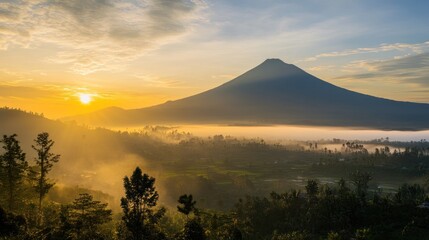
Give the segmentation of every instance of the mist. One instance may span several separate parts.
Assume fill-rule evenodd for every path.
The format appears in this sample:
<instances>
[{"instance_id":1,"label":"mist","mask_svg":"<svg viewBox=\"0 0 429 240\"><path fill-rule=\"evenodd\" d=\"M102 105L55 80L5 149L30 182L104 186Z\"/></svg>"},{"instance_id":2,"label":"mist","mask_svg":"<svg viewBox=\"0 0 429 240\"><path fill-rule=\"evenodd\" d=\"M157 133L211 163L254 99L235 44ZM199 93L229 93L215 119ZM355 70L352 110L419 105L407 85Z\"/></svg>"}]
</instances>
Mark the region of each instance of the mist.
<instances>
[{"instance_id":1,"label":"mist","mask_svg":"<svg viewBox=\"0 0 429 240\"><path fill-rule=\"evenodd\" d=\"M381 138L388 138L392 141L418 141L429 138L429 130L412 131L379 130L363 128L329 127L301 126L281 125L227 126L229 125L199 125L186 124L182 125L168 125L163 127L170 129L175 129L179 132L190 133L195 136L203 137L207 137L220 134L228 136L247 138L262 138L268 141L313 141L325 139L332 139L334 138L352 140L371 140ZM120 127L112 127L111 130L132 131L140 132L148 126L122 126Z\"/></svg>"}]
</instances>

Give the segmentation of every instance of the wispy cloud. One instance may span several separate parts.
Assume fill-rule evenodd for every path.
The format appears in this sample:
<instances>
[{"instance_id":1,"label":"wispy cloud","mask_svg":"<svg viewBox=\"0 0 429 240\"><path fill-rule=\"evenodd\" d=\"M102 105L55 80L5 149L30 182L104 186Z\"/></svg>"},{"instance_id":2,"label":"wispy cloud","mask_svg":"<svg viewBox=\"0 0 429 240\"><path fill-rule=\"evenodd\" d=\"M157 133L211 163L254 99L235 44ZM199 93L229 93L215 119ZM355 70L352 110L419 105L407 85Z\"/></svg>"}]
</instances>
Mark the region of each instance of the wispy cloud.
<instances>
[{"instance_id":1,"label":"wispy cloud","mask_svg":"<svg viewBox=\"0 0 429 240\"><path fill-rule=\"evenodd\" d=\"M311 61L315 61L322 58L326 58L341 57L353 55L372 53L376 53L394 51L409 51L416 54L425 52L429 50L429 40L428 42L413 44L402 43L386 44L382 44L377 47L366 47L362 48L352 49L341 51L337 51L319 54L315 56L307 58L300 62Z\"/></svg>"},{"instance_id":2,"label":"wispy cloud","mask_svg":"<svg viewBox=\"0 0 429 240\"><path fill-rule=\"evenodd\" d=\"M0 48L7 49L12 45L31 46L43 43L53 43L61 49L57 56L50 60L60 63L66 63L71 65L73 71L82 74L86 74L102 70L120 69L123 64L137 58L150 50L170 42L192 30L193 24L201 19L200 14L205 7L205 3L201 0L145 0L141 1L123 0L10 0L0 2Z\"/></svg>"},{"instance_id":3,"label":"wispy cloud","mask_svg":"<svg viewBox=\"0 0 429 240\"><path fill-rule=\"evenodd\" d=\"M360 61L346 66L348 72L354 72L350 74L337 77L336 79L341 79L345 80L349 79L360 80L368 80L375 81L379 80L399 83L414 84L418 86L418 87L429 88L429 51L424 53L418 54L401 58L381 61Z\"/></svg>"},{"instance_id":4,"label":"wispy cloud","mask_svg":"<svg viewBox=\"0 0 429 240\"><path fill-rule=\"evenodd\" d=\"M183 85L183 82L177 80L173 80L165 77L158 77L147 75L134 75L133 77L138 79L146 86L158 88L185 88L187 87Z\"/></svg>"},{"instance_id":5,"label":"wispy cloud","mask_svg":"<svg viewBox=\"0 0 429 240\"><path fill-rule=\"evenodd\" d=\"M55 93L54 91L43 89L31 87L18 86L4 85L0 85L0 96L3 97L9 97L33 99L42 98L52 97Z\"/></svg>"},{"instance_id":6,"label":"wispy cloud","mask_svg":"<svg viewBox=\"0 0 429 240\"><path fill-rule=\"evenodd\" d=\"M332 65L319 65L321 66L316 66L308 68L308 70L313 71L323 71L335 69L336 66Z\"/></svg>"}]
</instances>

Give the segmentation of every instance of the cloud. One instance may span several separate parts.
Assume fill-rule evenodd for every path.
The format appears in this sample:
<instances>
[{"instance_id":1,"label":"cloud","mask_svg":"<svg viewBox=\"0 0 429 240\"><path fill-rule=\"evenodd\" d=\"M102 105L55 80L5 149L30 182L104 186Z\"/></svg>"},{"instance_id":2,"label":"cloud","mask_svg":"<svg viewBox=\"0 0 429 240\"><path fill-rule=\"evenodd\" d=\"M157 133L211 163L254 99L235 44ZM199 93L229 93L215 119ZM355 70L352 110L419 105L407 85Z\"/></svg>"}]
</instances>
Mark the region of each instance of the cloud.
<instances>
[{"instance_id":1,"label":"cloud","mask_svg":"<svg viewBox=\"0 0 429 240\"><path fill-rule=\"evenodd\" d=\"M385 81L397 82L398 83L414 84L420 87L429 88L429 52L426 52L418 54L395 59L380 61L359 61L346 66L348 72L358 72L355 74L351 74L338 77L336 79L346 80L349 79L355 79L377 81L377 79ZM361 70L367 70L364 72Z\"/></svg>"},{"instance_id":2,"label":"cloud","mask_svg":"<svg viewBox=\"0 0 429 240\"><path fill-rule=\"evenodd\" d=\"M420 54L392 60L388 61L382 61L377 63L376 65L377 70L382 71L395 71L399 69L400 70L414 70L412 71L418 70L416 71L425 70L429 70L429 52L428 52ZM429 77L428 80L429 82Z\"/></svg>"},{"instance_id":3,"label":"cloud","mask_svg":"<svg viewBox=\"0 0 429 240\"><path fill-rule=\"evenodd\" d=\"M138 79L145 83L145 86L160 88L187 88L187 87L183 85L183 82L176 80L169 79L164 77L164 78L152 76L150 75L134 75L133 77Z\"/></svg>"},{"instance_id":4,"label":"cloud","mask_svg":"<svg viewBox=\"0 0 429 240\"><path fill-rule=\"evenodd\" d=\"M321 58L343 57L346 56L371 53L376 53L394 51L409 51L415 54L422 53L429 50L429 41L415 44L401 43L387 44L382 44L377 47L371 47L352 49L351 50L337 51L319 54L315 56L307 58L300 62L315 61Z\"/></svg>"},{"instance_id":5,"label":"cloud","mask_svg":"<svg viewBox=\"0 0 429 240\"><path fill-rule=\"evenodd\" d=\"M3 97L7 97L32 99L40 98L44 98L51 97L55 92L48 90L31 87L18 86L0 85L0 96Z\"/></svg>"},{"instance_id":6,"label":"cloud","mask_svg":"<svg viewBox=\"0 0 429 240\"><path fill-rule=\"evenodd\" d=\"M141 56L150 50L172 41L192 31L193 24L200 20L201 11L205 8L205 3L200 0L145 0L141 1L125 0L12 0L0 2L0 48L7 49L12 45L29 46L35 46L42 43L53 43L60 49L57 56L49 60L59 63L70 64L73 71L84 74L102 70L118 70L126 63Z\"/></svg>"},{"instance_id":7,"label":"cloud","mask_svg":"<svg viewBox=\"0 0 429 240\"><path fill-rule=\"evenodd\" d=\"M332 65L319 65L321 66L316 66L308 68L309 71L323 71L335 69L336 66Z\"/></svg>"}]
</instances>

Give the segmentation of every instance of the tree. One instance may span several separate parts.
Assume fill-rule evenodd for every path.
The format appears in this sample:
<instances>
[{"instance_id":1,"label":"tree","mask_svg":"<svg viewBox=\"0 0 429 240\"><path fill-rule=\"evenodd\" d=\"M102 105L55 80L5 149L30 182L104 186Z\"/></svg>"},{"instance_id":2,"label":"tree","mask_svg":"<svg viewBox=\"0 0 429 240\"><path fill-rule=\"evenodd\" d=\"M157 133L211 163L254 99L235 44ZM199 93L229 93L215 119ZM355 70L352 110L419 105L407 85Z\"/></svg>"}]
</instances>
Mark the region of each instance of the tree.
<instances>
[{"instance_id":1,"label":"tree","mask_svg":"<svg viewBox=\"0 0 429 240\"><path fill-rule=\"evenodd\" d=\"M62 239L80 239L84 240L103 239L103 235L100 230L99 226L110 221L111 221L112 210L106 208L108 204L93 200L93 196L87 193L79 194L79 197L74 200L73 204L62 208L60 215L60 228L55 235L59 235L58 237Z\"/></svg>"},{"instance_id":2,"label":"tree","mask_svg":"<svg viewBox=\"0 0 429 240\"><path fill-rule=\"evenodd\" d=\"M369 173L365 172L362 172L358 170L356 172L351 175L351 180L354 185L355 185L356 189L356 195L363 201L365 201L369 185L368 184L371 179L372 181L372 177Z\"/></svg>"},{"instance_id":3,"label":"tree","mask_svg":"<svg viewBox=\"0 0 429 240\"><path fill-rule=\"evenodd\" d=\"M38 205L39 217L41 217L42 207L42 201L45 196L48 192L53 186L54 184L48 179L47 175L52 170L53 164L59 161L61 155L57 155L50 152L52 147L55 142L49 138L49 134L46 132L38 134L37 138L33 141L36 143L32 147L37 153L37 157L35 159L38 169L36 173L37 175L37 179L35 188L38 195Z\"/></svg>"},{"instance_id":4,"label":"tree","mask_svg":"<svg viewBox=\"0 0 429 240\"><path fill-rule=\"evenodd\" d=\"M4 135L2 140L0 142L3 143L4 154L0 156L0 163L2 174L1 178L2 186L5 190L3 191L7 192L7 206L9 211L13 211L17 200L17 194L22 180L26 171L28 164L25 158L25 154L22 150L17 139L16 140L17 135L15 134L8 136Z\"/></svg>"},{"instance_id":5,"label":"tree","mask_svg":"<svg viewBox=\"0 0 429 240\"><path fill-rule=\"evenodd\" d=\"M350 190L347 186L346 182L344 178L341 178L338 183L338 191L340 196L343 197L347 196L350 192Z\"/></svg>"},{"instance_id":6,"label":"tree","mask_svg":"<svg viewBox=\"0 0 429 240\"><path fill-rule=\"evenodd\" d=\"M319 193L319 188L317 180L313 180L311 179L307 181L307 185L305 187L308 197L308 198L310 202L314 202L317 197L318 191Z\"/></svg>"},{"instance_id":7,"label":"tree","mask_svg":"<svg viewBox=\"0 0 429 240\"><path fill-rule=\"evenodd\" d=\"M203 228L198 220L199 219L193 218L195 219L188 220L185 225L184 227L183 234L183 239L186 240L202 240L206 239L205 233Z\"/></svg>"},{"instance_id":8,"label":"tree","mask_svg":"<svg viewBox=\"0 0 429 240\"><path fill-rule=\"evenodd\" d=\"M184 214L188 217L188 216L191 212L195 210L195 207L196 201L193 200L193 196L191 194L189 195L185 195L187 194L180 196L178 202L184 206L177 206L178 211Z\"/></svg>"},{"instance_id":9,"label":"tree","mask_svg":"<svg viewBox=\"0 0 429 240\"><path fill-rule=\"evenodd\" d=\"M160 233L156 228L156 225L165 212L163 208L157 211L153 209L156 205L159 196L154 186L155 178L151 177L146 174L142 174L141 168L137 167L129 179L127 175L124 179L125 196L121 200L121 205L124 214L122 218L127 228L130 232L132 236L131 239L135 240L148 239L155 239L159 237Z\"/></svg>"},{"instance_id":10,"label":"tree","mask_svg":"<svg viewBox=\"0 0 429 240\"><path fill-rule=\"evenodd\" d=\"M416 184L412 185L404 184L398 189L398 191L394 196L394 201L401 204L408 205L417 205L421 203L425 200L426 196L426 194L424 190L420 185Z\"/></svg>"},{"instance_id":11,"label":"tree","mask_svg":"<svg viewBox=\"0 0 429 240\"><path fill-rule=\"evenodd\" d=\"M185 195L180 196L178 202L184 206L177 206L178 211L186 215L187 220L185 224L184 228L182 232L182 238L185 240L202 240L206 238L204 231L204 229L201 224L198 216L191 219L188 218L188 216L191 212L196 210L195 206L196 202L196 201L193 200L193 196L191 194L189 195L185 194Z\"/></svg>"}]
</instances>

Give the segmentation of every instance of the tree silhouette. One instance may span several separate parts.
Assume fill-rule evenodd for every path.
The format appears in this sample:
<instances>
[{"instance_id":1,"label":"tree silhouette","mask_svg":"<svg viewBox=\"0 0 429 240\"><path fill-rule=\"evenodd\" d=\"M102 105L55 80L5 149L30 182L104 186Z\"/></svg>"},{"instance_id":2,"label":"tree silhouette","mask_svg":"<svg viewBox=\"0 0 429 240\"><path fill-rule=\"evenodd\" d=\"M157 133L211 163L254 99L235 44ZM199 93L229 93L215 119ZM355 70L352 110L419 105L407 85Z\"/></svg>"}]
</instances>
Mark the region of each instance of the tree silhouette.
<instances>
[{"instance_id":1,"label":"tree silhouette","mask_svg":"<svg viewBox=\"0 0 429 240\"><path fill-rule=\"evenodd\" d=\"M356 189L356 194L363 202L365 201L369 185L368 184L371 179L372 181L372 177L369 173L365 172L362 172L358 170L351 175L351 180L354 185L355 185Z\"/></svg>"},{"instance_id":2,"label":"tree silhouette","mask_svg":"<svg viewBox=\"0 0 429 240\"><path fill-rule=\"evenodd\" d=\"M17 135L15 134L8 136L4 135L2 140L0 142L3 143L4 154L0 156L0 164L2 172L1 180L2 184L3 191L7 192L7 206L9 211L13 211L17 198L17 193L18 191L25 172L28 166L28 164L25 158L25 154L22 150L17 139L16 140Z\"/></svg>"},{"instance_id":3,"label":"tree silhouette","mask_svg":"<svg viewBox=\"0 0 429 240\"><path fill-rule=\"evenodd\" d=\"M411 185L407 184L403 184L398 190L398 191L394 196L393 200L397 203L403 204L406 205L416 205L423 202L426 198L426 194L424 190L420 185L416 184Z\"/></svg>"},{"instance_id":4,"label":"tree silhouette","mask_svg":"<svg viewBox=\"0 0 429 240\"><path fill-rule=\"evenodd\" d=\"M316 200L318 192L319 192L319 188L317 180L316 180L311 179L307 181L307 185L305 187L308 197L309 201L314 202L314 200Z\"/></svg>"},{"instance_id":5,"label":"tree silhouette","mask_svg":"<svg viewBox=\"0 0 429 240\"><path fill-rule=\"evenodd\" d=\"M195 210L195 207L196 201L193 200L193 196L191 194L189 195L185 195L187 194L180 196L178 202L184 206L177 206L178 211L184 214L188 217L188 216L191 212Z\"/></svg>"},{"instance_id":6,"label":"tree silhouette","mask_svg":"<svg viewBox=\"0 0 429 240\"><path fill-rule=\"evenodd\" d=\"M205 232L204 234L204 229L200 223L200 219L198 215L196 215L191 219L188 218L188 216L192 211L196 211L195 205L196 201L193 200L193 196L191 194L189 195L185 194L181 196L180 195L178 202L184 206L177 206L178 211L186 215L187 220L183 229L181 238L184 240L202 240L206 239Z\"/></svg>"},{"instance_id":7,"label":"tree silhouette","mask_svg":"<svg viewBox=\"0 0 429 240\"><path fill-rule=\"evenodd\" d=\"M49 138L49 134L46 132L38 134L37 138L34 140L35 144L31 146L37 153L37 158L34 158L38 168L36 172L37 176L35 189L38 194L38 202L39 220L39 224L41 219L42 205L42 201L45 196L55 183L50 182L47 176L53 166L53 164L59 161L60 155L57 155L50 152L52 147L55 142Z\"/></svg>"},{"instance_id":8,"label":"tree silhouette","mask_svg":"<svg viewBox=\"0 0 429 240\"><path fill-rule=\"evenodd\" d=\"M93 196L87 193L79 194L79 197L74 200L72 204L62 209L61 214L61 226L58 232L62 235L62 239L77 239L81 240L103 239L102 234L99 229L99 226L110 221L111 221L112 210L106 208L108 204L93 200Z\"/></svg>"},{"instance_id":9,"label":"tree silhouette","mask_svg":"<svg viewBox=\"0 0 429 240\"><path fill-rule=\"evenodd\" d=\"M150 239L155 239L158 233L155 227L158 221L163 215L165 212L164 208L155 212L153 209L156 205L159 196L154 186L155 178L151 177L146 174L142 174L141 168L137 167L129 179L127 175L124 179L125 196L121 200L121 206L123 210L123 220L127 228L130 232L133 240Z\"/></svg>"}]
</instances>

